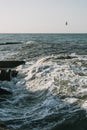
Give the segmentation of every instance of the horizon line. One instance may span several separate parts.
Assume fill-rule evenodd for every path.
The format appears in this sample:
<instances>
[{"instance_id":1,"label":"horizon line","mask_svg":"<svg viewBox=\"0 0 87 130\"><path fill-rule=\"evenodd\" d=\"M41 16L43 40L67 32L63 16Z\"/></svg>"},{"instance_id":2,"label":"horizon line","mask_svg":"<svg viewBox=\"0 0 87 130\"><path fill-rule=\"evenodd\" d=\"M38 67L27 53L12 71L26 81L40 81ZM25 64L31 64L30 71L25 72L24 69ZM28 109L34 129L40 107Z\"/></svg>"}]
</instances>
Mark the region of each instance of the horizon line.
<instances>
[{"instance_id":1,"label":"horizon line","mask_svg":"<svg viewBox=\"0 0 87 130\"><path fill-rule=\"evenodd\" d=\"M0 34L87 34L87 32L67 32L69 33L65 32L0 32Z\"/></svg>"}]
</instances>

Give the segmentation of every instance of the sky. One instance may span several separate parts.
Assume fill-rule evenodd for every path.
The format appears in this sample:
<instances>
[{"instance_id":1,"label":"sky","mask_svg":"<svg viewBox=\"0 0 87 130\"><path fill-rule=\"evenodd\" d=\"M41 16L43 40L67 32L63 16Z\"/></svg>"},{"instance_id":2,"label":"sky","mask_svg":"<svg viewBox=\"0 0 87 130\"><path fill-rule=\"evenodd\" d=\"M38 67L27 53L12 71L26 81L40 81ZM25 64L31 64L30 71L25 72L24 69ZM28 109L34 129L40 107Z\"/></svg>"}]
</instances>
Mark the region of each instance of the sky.
<instances>
[{"instance_id":1,"label":"sky","mask_svg":"<svg viewBox=\"0 0 87 130\"><path fill-rule=\"evenodd\" d=\"M0 33L87 33L87 0L0 0ZM68 24L66 27L65 23L67 20Z\"/></svg>"}]
</instances>

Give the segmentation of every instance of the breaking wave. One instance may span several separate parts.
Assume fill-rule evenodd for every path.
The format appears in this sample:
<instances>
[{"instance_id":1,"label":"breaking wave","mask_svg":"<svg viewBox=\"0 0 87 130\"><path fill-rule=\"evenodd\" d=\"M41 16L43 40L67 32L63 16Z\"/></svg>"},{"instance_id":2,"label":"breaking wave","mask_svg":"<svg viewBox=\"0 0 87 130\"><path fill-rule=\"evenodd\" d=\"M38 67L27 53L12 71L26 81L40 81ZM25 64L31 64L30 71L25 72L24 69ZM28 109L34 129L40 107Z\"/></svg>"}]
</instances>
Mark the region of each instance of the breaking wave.
<instances>
[{"instance_id":1,"label":"breaking wave","mask_svg":"<svg viewBox=\"0 0 87 130\"><path fill-rule=\"evenodd\" d=\"M8 98L4 97L0 98L0 120L4 121L6 125L14 130L49 130L60 129L64 126L66 126L68 121L68 124L75 124L76 121L78 123L76 123L81 129L81 121L85 120L86 118L87 104L87 55L77 55L73 53L74 54L66 55L62 54L58 55L45 56L42 58L40 58L36 61L32 61L28 62L27 61L25 65L21 65L15 69L19 70L18 71L18 75L15 79L14 77L11 82L5 81L0 81L0 85L5 88L6 88L10 91L12 91L12 96L11 94Z\"/></svg>"}]
</instances>

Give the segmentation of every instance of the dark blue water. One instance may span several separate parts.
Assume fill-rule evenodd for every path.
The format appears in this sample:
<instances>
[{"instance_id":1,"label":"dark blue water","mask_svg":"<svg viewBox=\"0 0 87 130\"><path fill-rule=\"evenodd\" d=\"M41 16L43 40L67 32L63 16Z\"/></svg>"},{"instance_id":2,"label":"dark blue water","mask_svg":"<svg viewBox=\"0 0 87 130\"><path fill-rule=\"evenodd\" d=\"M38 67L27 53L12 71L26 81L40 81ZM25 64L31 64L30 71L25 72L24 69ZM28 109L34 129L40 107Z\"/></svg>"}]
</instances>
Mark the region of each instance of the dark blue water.
<instances>
[{"instance_id":1,"label":"dark blue water","mask_svg":"<svg viewBox=\"0 0 87 130\"><path fill-rule=\"evenodd\" d=\"M25 41L23 42L31 41L35 41L43 43L65 43L63 42L68 43L72 43L70 42L75 43L81 43L86 44L87 42L87 34L0 34L0 43L11 42L18 42Z\"/></svg>"},{"instance_id":2,"label":"dark blue water","mask_svg":"<svg viewBox=\"0 0 87 130\"><path fill-rule=\"evenodd\" d=\"M19 52L18 55L19 59L31 59L36 57L36 58L54 54L67 53L75 53L81 55L86 55L87 53L87 34L0 34L0 44L10 43L11 44L5 47L0 48L0 51L8 51L10 52L8 53L16 51ZM16 45L12 46L10 46L14 44L15 42L16 44ZM29 43L28 45L24 45L27 43ZM24 56L23 54L24 52ZM18 43L18 46L17 44ZM21 44L23 45L20 45Z\"/></svg>"}]
</instances>

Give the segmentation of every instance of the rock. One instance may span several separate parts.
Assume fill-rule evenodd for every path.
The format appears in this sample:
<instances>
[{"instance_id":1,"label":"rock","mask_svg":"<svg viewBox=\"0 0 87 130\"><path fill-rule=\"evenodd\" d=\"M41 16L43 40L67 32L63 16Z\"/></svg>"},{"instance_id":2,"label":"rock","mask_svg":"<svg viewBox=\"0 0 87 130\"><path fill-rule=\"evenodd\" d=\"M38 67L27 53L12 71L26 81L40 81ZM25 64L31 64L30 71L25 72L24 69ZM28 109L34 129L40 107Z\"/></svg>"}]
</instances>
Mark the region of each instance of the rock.
<instances>
[{"instance_id":1,"label":"rock","mask_svg":"<svg viewBox=\"0 0 87 130\"><path fill-rule=\"evenodd\" d=\"M22 44L22 42L7 42L5 43L0 43L0 45L7 45L12 44L10 45L18 44Z\"/></svg>"},{"instance_id":2,"label":"rock","mask_svg":"<svg viewBox=\"0 0 87 130\"><path fill-rule=\"evenodd\" d=\"M0 130L11 130L3 127L0 127Z\"/></svg>"},{"instance_id":3,"label":"rock","mask_svg":"<svg viewBox=\"0 0 87 130\"><path fill-rule=\"evenodd\" d=\"M2 81L6 80L9 81L13 78L11 77L16 77L18 73L18 71L9 69L1 69L0 78L1 82Z\"/></svg>"},{"instance_id":4,"label":"rock","mask_svg":"<svg viewBox=\"0 0 87 130\"><path fill-rule=\"evenodd\" d=\"M13 93L3 88L0 88L0 95L9 95Z\"/></svg>"},{"instance_id":5,"label":"rock","mask_svg":"<svg viewBox=\"0 0 87 130\"><path fill-rule=\"evenodd\" d=\"M18 71L14 70L12 70L11 73L12 77L16 77L18 73Z\"/></svg>"},{"instance_id":6,"label":"rock","mask_svg":"<svg viewBox=\"0 0 87 130\"><path fill-rule=\"evenodd\" d=\"M9 69L10 70L2 69L0 75L0 80L3 81L5 80L10 81L11 79L11 70Z\"/></svg>"},{"instance_id":7,"label":"rock","mask_svg":"<svg viewBox=\"0 0 87 130\"><path fill-rule=\"evenodd\" d=\"M7 73L6 71L6 75L5 80L9 81L13 78L12 77L11 69L9 69Z\"/></svg>"},{"instance_id":8,"label":"rock","mask_svg":"<svg viewBox=\"0 0 87 130\"><path fill-rule=\"evenodd\" d=\"M22 64L25 64L25 61L0 61L0 68L13 68L18 66Z\"/></svg>"},{"instance_id":9,"label":"rock","mask_svg":"<svg viewBox=\"0 0 87 130\"><path fill-rule=\"evenodd\" d=\"M0 130L11 130L7 128L6 127L6 126L4 122L2 121L0 121Z\"/></svg>"},{"instance_id":10,"label":"rock","mask_svg":"<svg viewBox=\"0 0 87 130\"><path fill-rule=\"evenodd\" d=\"M6 74L6 70L2 69L0 75L0 79L1 81L5 80Z\"/></svg>"}]
</instances>

